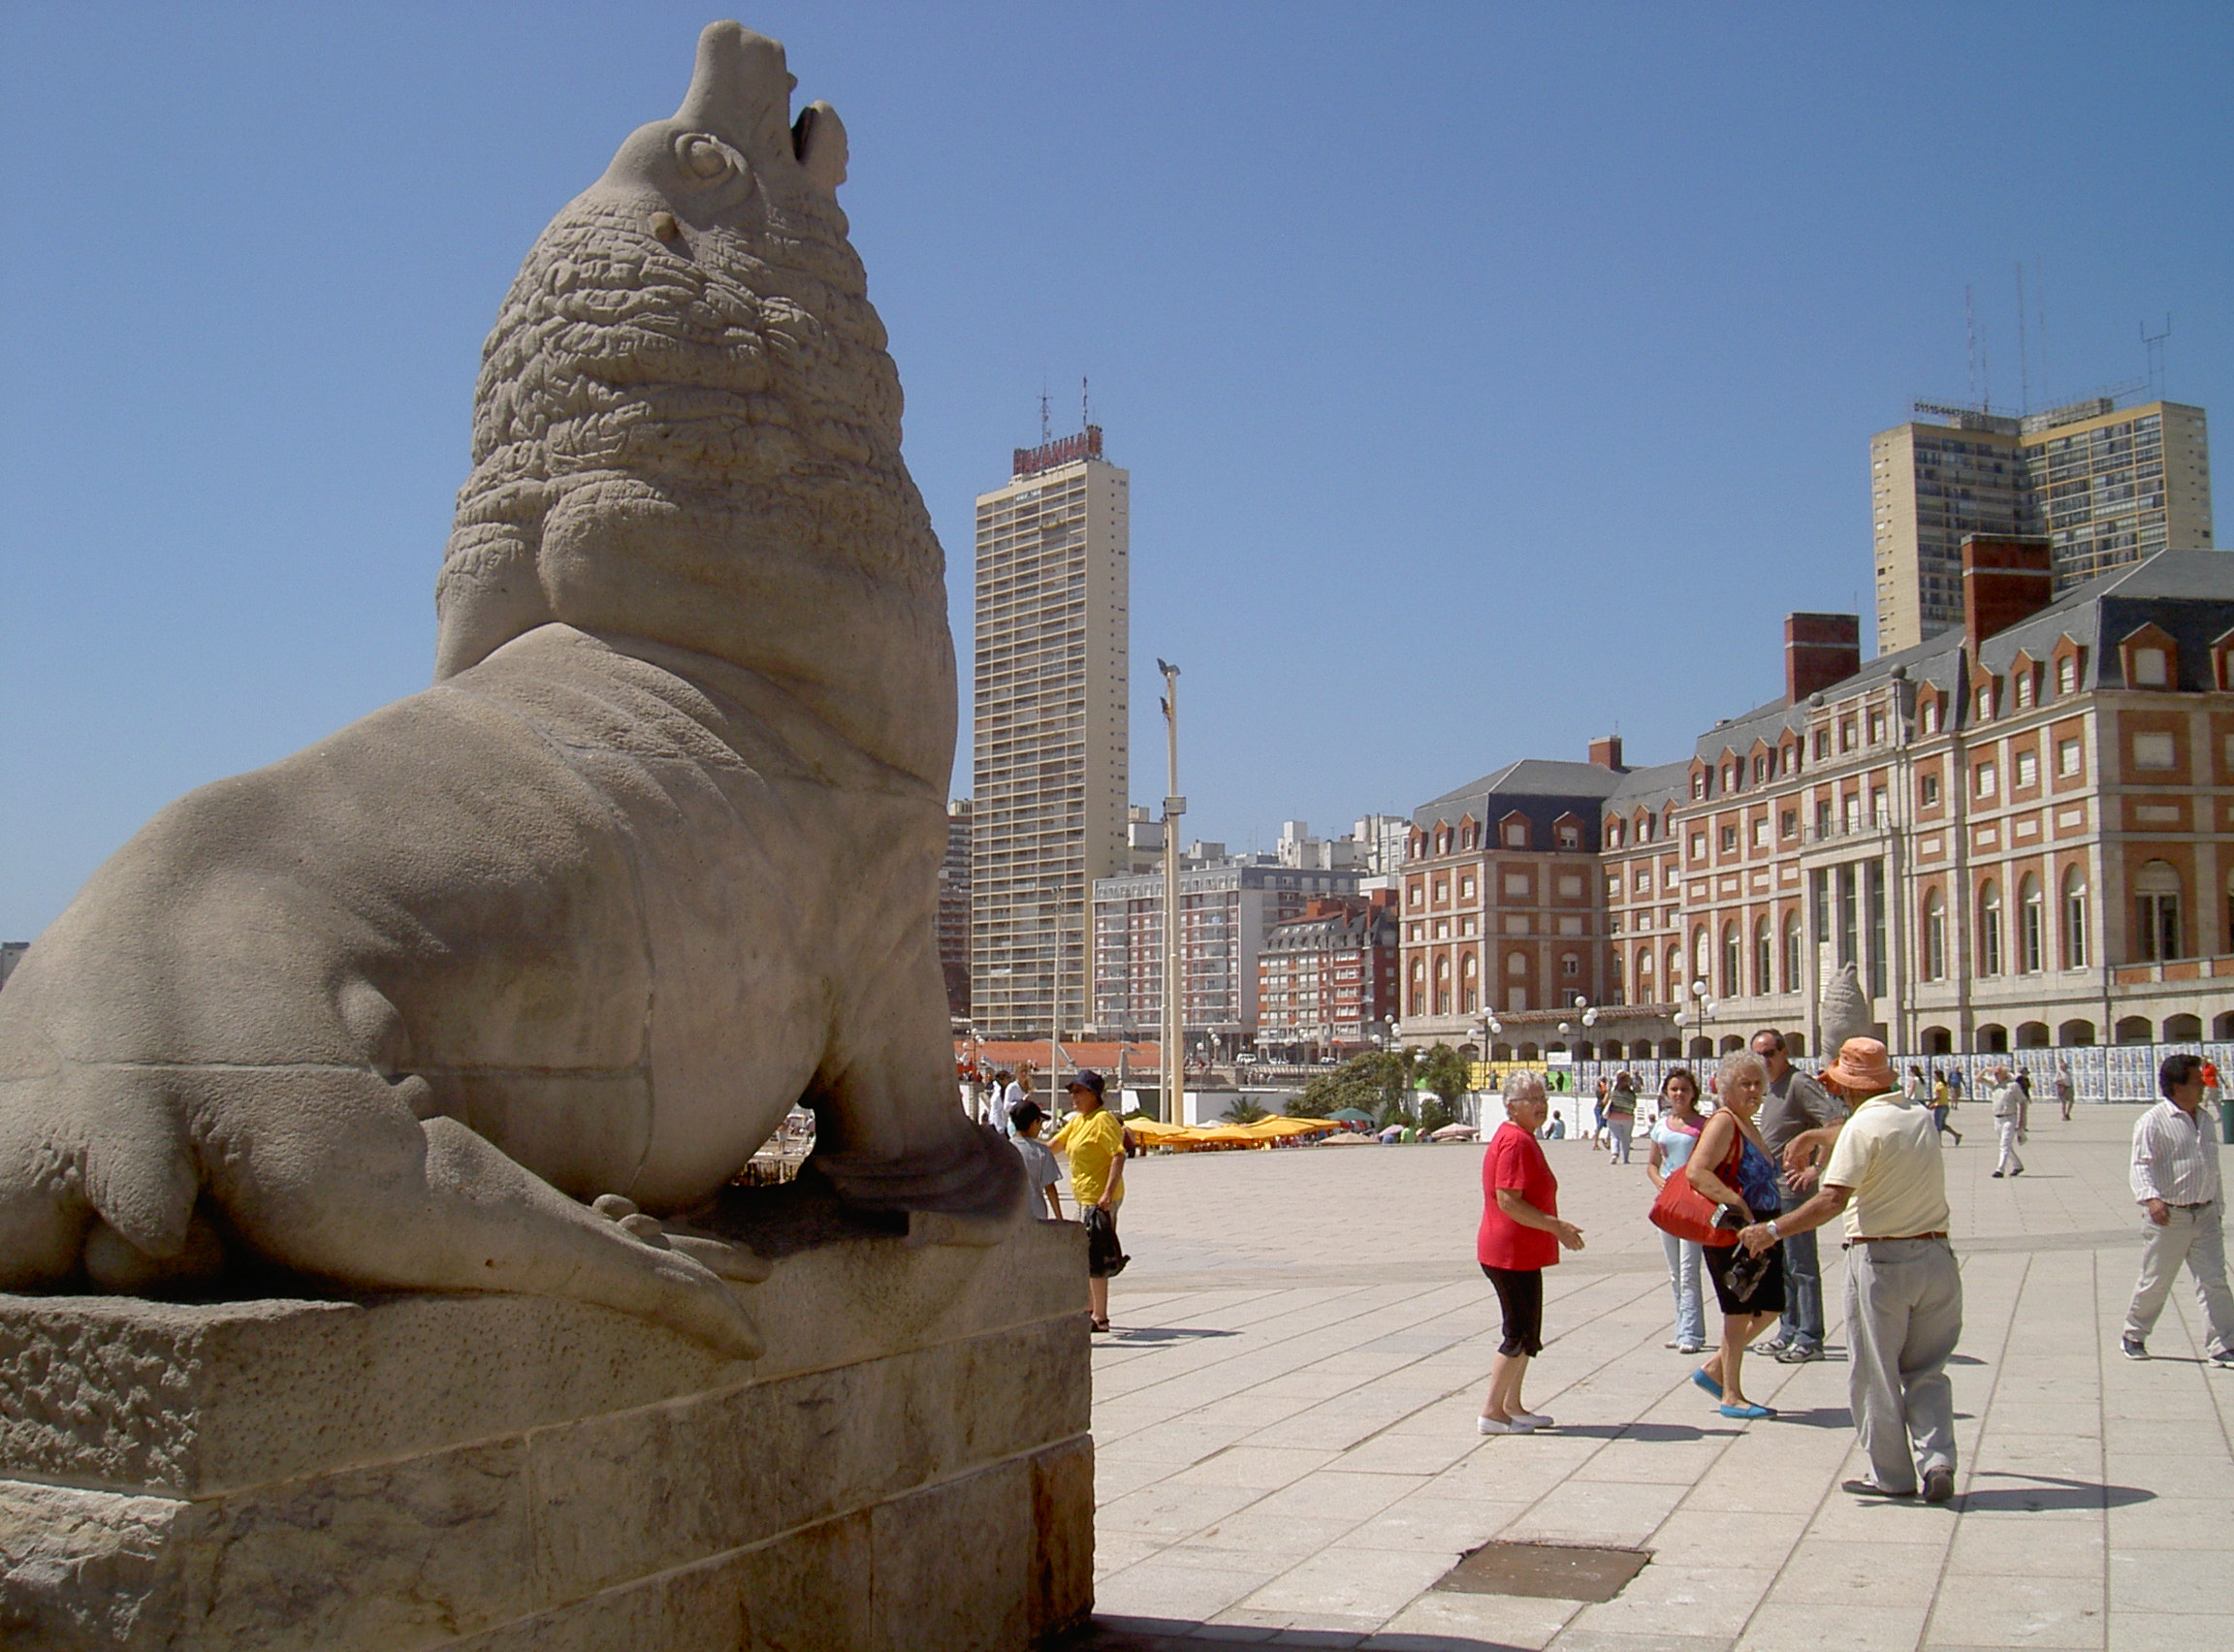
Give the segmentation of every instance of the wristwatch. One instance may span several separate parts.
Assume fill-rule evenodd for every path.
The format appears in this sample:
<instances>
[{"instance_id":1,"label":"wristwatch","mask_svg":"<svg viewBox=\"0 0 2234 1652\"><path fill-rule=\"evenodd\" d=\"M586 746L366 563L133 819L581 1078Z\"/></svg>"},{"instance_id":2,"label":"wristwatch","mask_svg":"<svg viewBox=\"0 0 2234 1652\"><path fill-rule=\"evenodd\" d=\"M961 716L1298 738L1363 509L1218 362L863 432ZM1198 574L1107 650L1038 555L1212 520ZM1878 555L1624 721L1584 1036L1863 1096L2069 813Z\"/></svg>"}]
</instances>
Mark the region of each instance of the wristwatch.
<instances>
[{"instance_id":1,"label":"wristwatch","mask_svg":"<svg viewBox=\"0 0 2234 1652\"><path fill-rule=\"evenodd\" d=\"M1780 1241L1782 1236L1775 1221L1771 1219L1765 1224L1769 1235L1772 1241Z\"/></svg>"}]
</instances>

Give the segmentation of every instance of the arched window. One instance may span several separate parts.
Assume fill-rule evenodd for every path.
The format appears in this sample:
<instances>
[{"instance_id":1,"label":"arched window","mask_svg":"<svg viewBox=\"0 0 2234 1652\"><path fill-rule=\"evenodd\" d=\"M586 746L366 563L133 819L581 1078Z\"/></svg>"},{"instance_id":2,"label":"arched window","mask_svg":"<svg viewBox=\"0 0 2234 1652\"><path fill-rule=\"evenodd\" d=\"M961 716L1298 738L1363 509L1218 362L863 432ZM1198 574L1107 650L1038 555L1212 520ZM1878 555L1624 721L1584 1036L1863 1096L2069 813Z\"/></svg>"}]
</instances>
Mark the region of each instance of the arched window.
<instances>
[{"instance_id":1,"label":"arched window","mask_svg":"<svg viewBox=\"0 0 2234 1652\"><path fill-rule=\"evenodd\" d=\"M1702 926L1694 930L1693 948L1694 980L1711 980L1711 958L1709 935L1706 927Z\"/></svg>"},{"instance_id":2,"label":"arched window","mask_svg":"<svg viewBox=\"0 0 2234 1652\"><path fill-rule=\"evenodd\" d=\"M1741 975L1741 947L1739 927L1734 922L1726 922L1722 933L1721 996L1728 998L1743 996L1743 983Z\"/></svg>"},{"instance_id":3,"label":"arched window","mask_svg":"<svg viewBox=\"0 0 2234 1652\"><path fill-rule=\"evenodd\" d=\"M1649 947L1639 949L1635 963L1635 1001L1640 1003L1651 1003L1657 1001L1653 991L1654 975L1654 962L1652 953Z\"/></svg>"},{"instance_id":4,"label":"arched window","mask_svg":"<svg viewBox=\"0 0 2234 1652\"><path fill-rule=\"evenodd\" d=\"M2043 892L2037 877L2027 874L2022 880L2020 892L2019 941L2018 969L2021 973L2038 972L2045 968L2045 917Z\"/></svg>"},{"instance_id":5,"label":"arched window","mask_svg":"<svg viewBox=\"0 0 2234 1652\"><path fill-rule=\"evenodd\" d=\"M1680 1002L1682 998L1683 974L1681 948L1677 946L1670 946L1666 958L1667 969L1664 986L1664 1001Z\"/></svg>"},{"instance_id":6,"label":"arched window","mask_svg":"<svg viewBox=\"0 0 2234 1652\"><path fill-rule=\"evenodd\" d=\"M1756 919L1753 953L1754 992L1768 996L1775 991L1772 975L1773 950L1770 918L1764 915Z\"/></svg>"},{"instance_id":7,"label":"arched window","mask_svg":"<svg viewBox=\"0 0 2234 1652\"><path fill-rule=\"evenodd\" d=\"M2181 879L2176 868L2164 860L2151 860L2141 868L2134 880L2136 904L2136 957L2148 961L2163 961L2183 957L2181 945Z\"/></svg>"},{"instance_id":8,"label":"arched window","mask_svg":"<svg viewBox=\"0 0 2234 1652\"><path fill-rule=\"evenodd\" d=\"M1463 1013L1473 1013L1478 1007L1477 959L1473 953L1469 952L1462 957L1461 968L1460 1007Z\"/></svg>"},{"instance_id":9,"label":"arched window","mask_svg":"<svg viewBox=\"0 0 2234 1652\"><path fill-rule=\"evenodd\" d=\"M2086 969L2090 955L2089 904L2086 877L2081 868L2074 866L2067 870L2062 882L2062 947L2064 968L2073 969Z\"/></svg>"},{"instance_id":10,"label":"arched window","mask_svg":"<svg viewBox=\"0 0 2234 1652\"><path fill-rule=\"evenodd\" d=\"M1947 977L1946 903L1942 891L1934 886L1927 895L1923 922L1923 974L1927 980L1939 980Z\"/></svg>"},{"instance_id":11,"label":"arched window","mask_svg":"<svg viewBox=\"0 0 2234 1652\"><path fill-rule=\"evenodd\" d=\"M1451 1013L1451 975L1450 959L1446 956L1436 959L1435 972L1434 1013L1444 1015Z\"/></svg>"},{"instance_id":12,"label":"arched window","mask_svg":"<svg viewBox=\"0 0 2234 1652\"><path fill-rule=\"evenodd\" d=\"M1423 990L1424 970L1422 961L1416 956L1411 962L1409 970L1408 1014L1415 1016L1423 1013Z\"/></svg>"},{"instance_id":13,"label":"arched window","mask_svg":"<svg viewBox=\"0 0 2234 1652\"><path fill-rule=\"evenodd\" d=\"M1787 913L1784 923L1783 939L1783 990L1787 993L1803 992L1803 928L1799 912Z\"/></svg>"},{"instance_id":14,"label":"arched window","mask_svg":"<svg viewBox=\"0 0 2234 1652\"><path fill-rule=\"evenodd\" d=\"M2002 901L1997 883L1989 879L1980 890L1977 960L1977 972L1986 975L1996 975L2002 972Z\"/></svg>"}]
</instances>

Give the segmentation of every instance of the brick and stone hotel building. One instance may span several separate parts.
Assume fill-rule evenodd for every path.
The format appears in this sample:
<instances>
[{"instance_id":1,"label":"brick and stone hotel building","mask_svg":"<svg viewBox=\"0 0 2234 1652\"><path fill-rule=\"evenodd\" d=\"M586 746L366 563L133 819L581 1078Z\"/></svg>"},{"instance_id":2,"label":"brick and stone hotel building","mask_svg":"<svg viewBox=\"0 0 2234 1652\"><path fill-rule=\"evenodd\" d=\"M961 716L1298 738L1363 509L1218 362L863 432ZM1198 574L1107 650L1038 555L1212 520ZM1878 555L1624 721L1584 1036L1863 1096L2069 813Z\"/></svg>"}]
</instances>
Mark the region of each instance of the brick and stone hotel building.
<instances>
[{"instance_id":1,"label":"brick and stone hotel building","mask_svg":"<svg viewBox=\"0 0 2234 1652\"><path fill-rule=\"evenodd\" d=\"M1698 1056L1735 1047L1761 1025L1785 1027L1810 1051L1824 981L1850 964L1891 1046L1905 1055L2234 1035L2234 556L2167 550L2056 599L2047 541L1970 536L1963 546L1963 626L1861 665L1854 616L1794 615L1786 621L1786 695L1703 734L1687 762L1629 770L1615 742L1597 743L1590 764L1521 762L1417 810L1402 883L1402 1041L1454 1043L1505 1060L1563 1045L1578 1057Z\"/></svg>"}]
</instances>

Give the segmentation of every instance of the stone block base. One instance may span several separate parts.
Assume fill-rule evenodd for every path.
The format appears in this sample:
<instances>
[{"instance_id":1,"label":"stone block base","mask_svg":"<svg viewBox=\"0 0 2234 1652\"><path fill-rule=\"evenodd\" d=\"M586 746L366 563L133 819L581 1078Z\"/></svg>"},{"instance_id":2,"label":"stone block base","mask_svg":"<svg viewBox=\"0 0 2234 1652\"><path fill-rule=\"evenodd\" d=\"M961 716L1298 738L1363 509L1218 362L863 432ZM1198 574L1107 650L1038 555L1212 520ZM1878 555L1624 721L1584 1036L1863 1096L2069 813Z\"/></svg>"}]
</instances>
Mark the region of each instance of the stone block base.
<instances>
[{"instance_id":1,"label":"stone block base","mask_svg":"<svg viewBox=\"0 0 2234 1652\"><path fill-rule=\"evenodd\" d=\"M840 1232L785 1255L750 1299L770 1346L759 1361L725 1363L679 1336L604 1310L522 1297L399 1297L358 1302L260 1301L184 1307L121 1298L0 1298L0 1647L352 1652L932 1652L1025 1648L1084 1617L1091 1604L1093 1494L1082 1228L1029 1222L995 1250L910 1248L902 1237Z\"/></svg>"}]
</instances>

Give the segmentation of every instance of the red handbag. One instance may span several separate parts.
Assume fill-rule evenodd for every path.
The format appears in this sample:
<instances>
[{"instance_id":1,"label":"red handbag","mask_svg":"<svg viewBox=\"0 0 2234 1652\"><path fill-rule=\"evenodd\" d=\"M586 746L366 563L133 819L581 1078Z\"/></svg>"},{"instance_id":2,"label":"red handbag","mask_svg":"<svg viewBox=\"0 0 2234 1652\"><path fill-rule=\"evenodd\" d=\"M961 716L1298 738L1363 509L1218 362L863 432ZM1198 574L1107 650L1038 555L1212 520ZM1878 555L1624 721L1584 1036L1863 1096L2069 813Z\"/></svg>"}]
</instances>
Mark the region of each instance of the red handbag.
<instances>
[{"instance_id":1,"label":"red handbag","mask_svg":"<svg viewBox=\"0 0 2234 1652\"><path fill-rule=\"evenodd\" d=\"M1713 1247L1726 1247L1737 1243L1737 1230L1714 1224L1720 1206L1699 1191L1688 1179L1688 1163L1671 1172L1665 1179L1647 1217L1654 1226L1680 1239ZM1744 1145L1741 1134L1721 1172L1726 1182L1734 1174Z\"/></svg>"}]
</instances>

